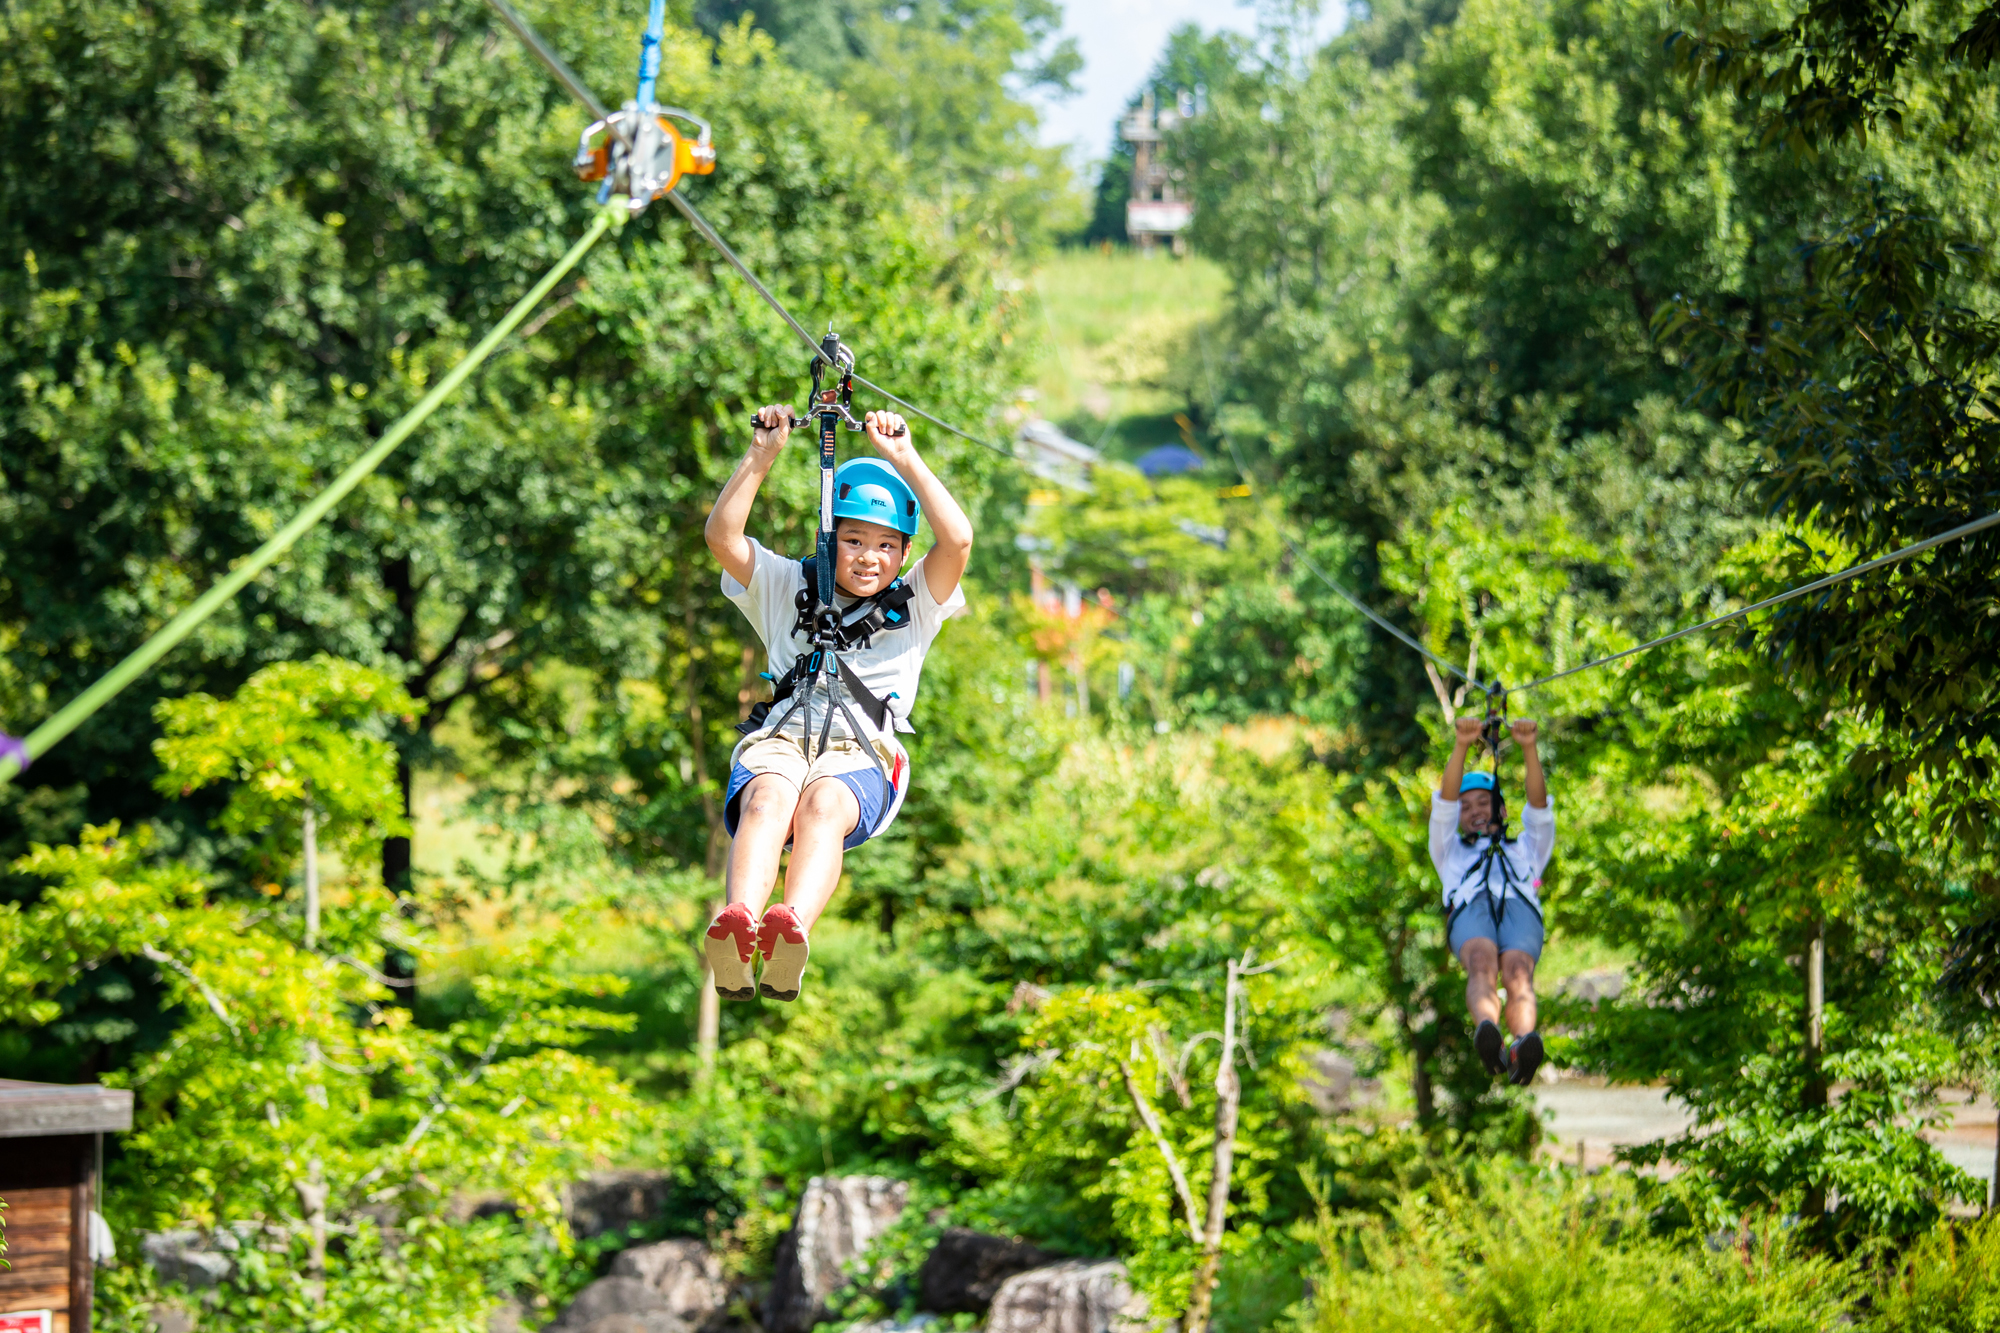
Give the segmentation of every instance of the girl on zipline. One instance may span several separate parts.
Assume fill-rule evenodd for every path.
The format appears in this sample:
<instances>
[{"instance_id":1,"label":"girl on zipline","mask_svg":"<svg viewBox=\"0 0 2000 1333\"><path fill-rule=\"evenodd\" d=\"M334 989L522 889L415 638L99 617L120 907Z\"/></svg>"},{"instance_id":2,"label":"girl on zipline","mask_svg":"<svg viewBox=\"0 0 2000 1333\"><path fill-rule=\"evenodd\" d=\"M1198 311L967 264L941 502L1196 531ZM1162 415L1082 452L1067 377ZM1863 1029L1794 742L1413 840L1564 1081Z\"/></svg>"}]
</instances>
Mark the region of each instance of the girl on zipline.
<instances>
[{"instance_id":1,"label":"girl on zipline","mask_svg":"<svg viewBox=\"0 0 2000 1333\"><path fill-rule=\"evenodd\" d=\"M733 757L723 813L733 840L727 875L727 904L708 927L704 943L717 991L725 998L795 1000L800 990L811 932L839 883L845 853L883 831L896 814L909 783L909 761L896 732L907 732L925 655L945 621L967 605L960 584L974 541L969 518L915 450L903 418L892 412L868 412L862 425L881 459L850 460L834 473L834 589L841 622L838 670L820 676L810 635L817 572L808 563L778 555L744 533L754 498L792 432L792 409L772 405L759 410L750 449L721 492L705 525L705 542L723 566L722 592L743 612L765 647L776 698L754 711ZM922 515L928 515L936 541L900 578ZM782 853L790 846L782 902L767 909ZM753 984L754 959L764 958L761 981ZM804 703L803 725L786 725ZM771 721L777 703L794 705ZM825 708L813 712L815 695L825 697Z\"/></svg>"},{"instance_id":2,"label":"girl on zipline","mask_svg":"<svg viewBox=\"0 0 2000 1333\"><path fill-rule=\"evenodd\" d=\"M1488 1071L1525 1086L1541 1065L1545 1051L1537 1030L1533 974L1545 940L1538 890L1555 842L1555 820L1538 751L1535 721L1515 719L1508 728L1524 759L1525 805L1520 839L1507 838L1505 802L1493 774L1465 771L1469 748L1480 740L1485 726L1477 716L1455 719L1455 743L1433 802L1429 828L1430 853L1442 881L1450 947L1467 971L1467 1005L1477 1024L1473 1044ZM1505 1025L1514 1040L1506 1041L1498 1024L1503 1015L1495 981L1506 987Z\"/></svg>"}]
</instances>

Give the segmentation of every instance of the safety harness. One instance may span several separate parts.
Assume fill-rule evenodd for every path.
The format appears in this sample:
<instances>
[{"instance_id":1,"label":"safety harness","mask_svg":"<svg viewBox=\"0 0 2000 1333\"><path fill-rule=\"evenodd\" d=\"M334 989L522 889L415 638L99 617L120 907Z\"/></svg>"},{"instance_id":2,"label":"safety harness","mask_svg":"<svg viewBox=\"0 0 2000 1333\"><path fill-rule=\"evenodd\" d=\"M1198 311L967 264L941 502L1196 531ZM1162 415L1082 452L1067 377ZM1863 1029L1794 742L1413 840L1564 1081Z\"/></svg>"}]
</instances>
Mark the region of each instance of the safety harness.
<instances>
[{"instance_id":1,"label":"safety harness","mask_svg":"<svg viewBox=\"0 0 2000 1333\"><path fill-rule=\"evenodd\" d=\"M833 540L835 525L835 446L838 429L864 430L851 411L854 355L830 327L811 366L813 390L807 414L818 424L821 485L815 555L802 562L803 581L795 599L798 613L793 632L811 645L774 684L773 700L757 705L737 730L746 736L766 731L780 735L793 716L802 714L801 744L809 763L828 743L836 710L845 718L856 740L865 741L868 735L849 708L850 695L882 735L894 733L889 699L878 699L840 655L844 652L871 647L875 634L907 628L913 588L899 577L884 591L858 600L843 611L835 601ZM813 737L813 697L823 688L827 701L816 746ZM789 701L789 706L774 725L767 722L773 706ZM835 371L836 383L829 387L822 382L828 369ZM793 413L791 424L799 424L802 415Z\"/></svg>"},{"instance_id":2,"label":"safety harness","mask_svg":"<svg viewBox=\"0 0 2000 1333\"><path fill-rule=\"evenodd\" d=\"M915 593L911 585L899 576L886 590L855 602L842 612L833 630L832 663L834 674L879 731L887 732L893 725L888 699L878 699L840 657L839 652L872 647L875 634L906 628L909 624L908 605ZM738 725L738 731L747 736L763 729L774 706L792 699L801 681L815 679L822 669L820 650L800 654L786 674L773 682L773 699L755 705L747 719ZM802 561L803 581L795 599L799 615L793 633L813 640L820 623L817 584L817 556ZM772 730L779 731L802 706L807 710L806 733L810 737L810 704L801 694ZM833 703L844 709L845 701L835 694ZM833 713L827 712L827 726Z\"/></svg>"},{"instance_id":3,"label":"safety harness","mask_svg":"<svg viewBox=\"0 0 2000 1333\"><path fill-rule=\"evenodd\" d=\"M1462 889L1476 873L1479 877L1480 895L1487 904L1496 926L1503 920L1509 897L1513 896L1540 915L1532 899L1514 893L1516 886L1526 882L1517 873L1504 848L1517 840L1507 837L1504 817L1486 836L1487 845L1480 856L1462 875L1458 888ZM1497 682L1488 697L1488 708L1481 738L1491 756L1494 799L1500 800L1498 769L1500 742L1506 732L1506 688ZM1461 913L1477 899L1467 898L1449 908L1446 926L1447 935ZM1497 863L1502 881L1497 899L1493 891L1492 877ZM1479 840L1480 834L1460 834L1462 845L1470 847Z\"/></svg>"}]
</instances>

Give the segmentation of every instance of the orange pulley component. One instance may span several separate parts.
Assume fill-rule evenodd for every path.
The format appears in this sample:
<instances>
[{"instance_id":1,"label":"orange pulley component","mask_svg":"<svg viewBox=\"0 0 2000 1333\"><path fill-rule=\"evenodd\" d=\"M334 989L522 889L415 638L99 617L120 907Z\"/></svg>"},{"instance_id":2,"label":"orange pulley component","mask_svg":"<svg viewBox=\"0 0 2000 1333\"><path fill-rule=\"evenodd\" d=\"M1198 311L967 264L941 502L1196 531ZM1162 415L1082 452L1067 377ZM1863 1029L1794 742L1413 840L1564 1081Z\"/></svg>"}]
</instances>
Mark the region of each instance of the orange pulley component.
<instances>
[{"instance_id":1,"label":"orange pulley component","mask_svg":"<svg viewBox=\"0 0 2000 1333\"><path fill-rule=\"evenodd\" d=\"M580 137L573 167L584 182L609 182L609 192L626 194L633 214L674 188L683 175L705 175L714 172L716 159L709 122L682 109L652 105L649 115L640 115L635 103L628 103L623 109L586 127ZM698 135L690 139L667 118L676 116L698 126Z\"/></svg>"}]
</instances>

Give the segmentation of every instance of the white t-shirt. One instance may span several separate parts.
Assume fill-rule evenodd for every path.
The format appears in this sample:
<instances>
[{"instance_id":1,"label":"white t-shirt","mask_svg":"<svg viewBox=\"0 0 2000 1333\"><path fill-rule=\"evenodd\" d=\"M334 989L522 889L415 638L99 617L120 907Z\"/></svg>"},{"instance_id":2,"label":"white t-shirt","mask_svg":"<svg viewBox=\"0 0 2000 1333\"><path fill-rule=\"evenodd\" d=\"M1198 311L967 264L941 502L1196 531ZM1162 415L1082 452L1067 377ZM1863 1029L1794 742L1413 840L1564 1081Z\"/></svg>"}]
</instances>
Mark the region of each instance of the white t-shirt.
<instances>
[{"instance_id":1,"label":"white t-shirt","mask_svg":"<svg viewBox=\"0 0 2000 1333\"><path fill-rule=\"evenodd\" d=\"M1525 898L1539 911L1539 888L1556 840L1552 798L1544 808L1523 804L1520 837L1512 842L1503 841L1495 855L1495 863L1482 873L1476 867L1487 850L1489 839L1481 835L1468 846L1462 841L1459 830L1460 800L1446 801L1434 791L1429 828L1429 844L1433 863L1442 880L1445 906L1451 909L1487 890L1498 899L1509 880L1498 860L1504 856L1513 875L1509 895Z\"/></svg>"},{"instance_id":2,"label":"white t-shirt","mask_svg":"<svg viewBox=\"0 0 2000 1333\"><path fill-rule=\"evenodd\" d=\"M945 621L967 605L962 587L955 587L946 602L938 603L924 578L924 558L920 558L903 577L914 591L907 607L910 622L907 627L876 632L870 647L845 650L839 656L877 698L887 702L896 732L913 732L907 720L917 696L923 660ZM747 617L767 651L767 672L781 680L801 653L810 651L810 641L793 633L797 620L796 596L804 581L802 561L778 555L751 538L754 572L747 588L725 571L721 578L721 591ZM855 739L844 715L836 709L831 734ZM824 696L817 697L812 729L816 738L821 725ZM770 719L773 723L791 706L790 701L774 706ZM857 600L836 592L836 603L843 611ZM866 713L850 701L850 707L863 726L870 726ZM789 725L799 727L796 715Z\"/></svg>"}]
</instances>

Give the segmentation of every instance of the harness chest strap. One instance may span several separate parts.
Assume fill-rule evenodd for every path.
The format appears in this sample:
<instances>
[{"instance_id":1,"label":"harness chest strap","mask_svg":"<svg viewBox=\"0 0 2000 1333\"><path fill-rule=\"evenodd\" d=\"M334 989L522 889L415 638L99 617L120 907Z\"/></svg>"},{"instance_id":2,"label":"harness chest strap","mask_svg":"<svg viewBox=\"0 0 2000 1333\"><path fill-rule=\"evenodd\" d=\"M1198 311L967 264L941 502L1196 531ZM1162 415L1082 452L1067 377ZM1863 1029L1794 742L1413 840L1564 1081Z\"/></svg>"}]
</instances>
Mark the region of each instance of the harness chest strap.
<instances>
[{"instance_id":1,"label":"harness chest strap","mask_svg":"<svg viewBox=\"0 0 2000 1333\"><path fill-rule=\"evenodd\" d=\"M888 700L877 698L839 653L853 646L870 647L875 633L909 626L908 606L915 589L900 577L887 590L859 601L840 622L837 648L830 655L837 679L879 732L889 732L894 725ZM815 660L821 649L801 653L783 678L774 681L773 699L758 703L736 730L747 736L763 728L773 707L792 698L802 680L815 676L821 668ZM797 596L799 616L793 632L810 634L817 628L816 557L802 562L803 585ZM780 718L780 728L800 704L796 703ZM846 701L835 694L832 702L846 712ZM830 728L832 712L830 707L824 722Z\"/></svg>"},{"instance_id":2,"label":"harness chest strap","mask_svg":"<svg viewBox=\"0 0 2000 1333\"><path fill-rule=\"evenodd\" d=\"M1516 873L1499 834L1489 837L1488 845L1477 861L1467 868L1460 880L1461 889L1476 871L1480 873L1480 895L1486 899L1496 922L1503 920L1509 896L1517 883L1525 882ZM1447 929L1473 900L1469 898L1453 906L1447 901ZM1503 882L1497 901L1491 889L1492 866L1496 860L1500 863ZM1540 912L1527 897L1519 897L1525 903L1540 916Z\"/></svg>"},{"instance_id":3,"label":"harness chest strap","mask_svg":"<svg viewBox=\"0 0 2000 1333\"><path fill-rule=\"evenodd\" d=\"M899 577L886 590L859 600L842 616L838 631L838 646L842 651L857 646L864 648L871 646L874 633L908 627L909 622L908 606L914 595L914 587L906 580ZM821 607L817 589L817 556L802 561L803 585L796 595L797 618L793 632L811 639L819 629L818 618Z\"/></svg>"}]
</instances>

